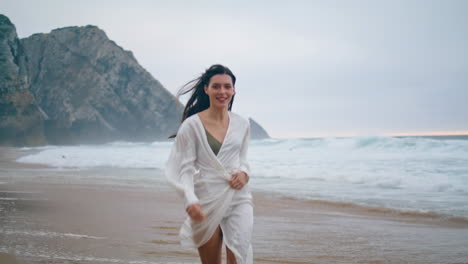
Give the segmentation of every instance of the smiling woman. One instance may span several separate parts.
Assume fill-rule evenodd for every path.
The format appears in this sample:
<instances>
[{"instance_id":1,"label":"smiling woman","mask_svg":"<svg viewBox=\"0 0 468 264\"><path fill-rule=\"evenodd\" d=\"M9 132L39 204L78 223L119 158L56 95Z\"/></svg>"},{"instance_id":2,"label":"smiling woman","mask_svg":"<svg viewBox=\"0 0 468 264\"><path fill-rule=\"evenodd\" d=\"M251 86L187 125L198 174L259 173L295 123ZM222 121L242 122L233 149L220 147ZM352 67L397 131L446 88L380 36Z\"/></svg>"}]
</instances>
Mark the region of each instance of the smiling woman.
<instances>
[{"instance_id":1,"label":"smiling woman","mask_svg":"<svg viewBox=\"0 0 468 264\"><path fill-rule=\"evenodd\" d=\"M181 95L193 91L184 111L180 127L166 165L166 176L169 181L185 199L185 208L188 216L180 231L181 243L186 246L198 248L199 255L203 264L221 263L221 255L223 241L226 246L227 263L252 263L252 253L251 240L253 224L253 215L252 196L247 184L249 179L250 171L246 158L250 132L250 126L249 121L230 111L234 99L236 78L228 68L221 65L213 65L197 79L188 83L186 87L194 83L187 91L181 91Z\"/></svg>"},{"instance_id":2,"label":"smiling woman","mask_svg":"<svg viewBox=\"0 0 468 264\"><path fill-rule=\"evenodd\" d=\"M212 102L211 98L216 99L211 91L218 89L224 85L224 88L232 89L232 93L230 97L231 100L227 100L228 106L227 110L231 112L232 105L234 100L235 92L234 94L235 89L236 77L228 68L218 64L212 66L203 74L200 77L189 82L178 92L177 97L192 92L192 94L188 101L184 110L182 121L194 114L200 112L209 108Z\"/></svg>"},{"instance_id":3,"label":"smiling woman","mask_svg":"<svg viewBox=\"0 0 468 264\"><path fill-rule=\"evenodd\" d=\"M227 74L218 74L213 76L212 76L210 81L209 86L205 86L204 89L205 93L210 97L210 106L212 103L214 107L221 107L225 104L228 103L234 94L234 88L232 83L231 76Z\"/></svg>"}]
</instances>

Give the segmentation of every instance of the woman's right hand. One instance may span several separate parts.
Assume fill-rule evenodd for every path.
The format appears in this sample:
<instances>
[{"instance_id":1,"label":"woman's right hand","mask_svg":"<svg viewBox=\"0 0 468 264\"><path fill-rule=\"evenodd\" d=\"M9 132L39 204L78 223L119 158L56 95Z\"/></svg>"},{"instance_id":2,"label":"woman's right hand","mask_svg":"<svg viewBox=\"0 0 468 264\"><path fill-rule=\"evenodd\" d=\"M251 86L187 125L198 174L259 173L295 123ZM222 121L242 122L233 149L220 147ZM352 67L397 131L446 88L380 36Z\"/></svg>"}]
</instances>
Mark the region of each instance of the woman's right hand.
<instances>
[{"instance_id":1,"label":"woman's right hand","mask_svg":"<svg viewBox=\"0 0 468 264\"><path fill-rule=\"evenodd\" d=\"M189 206L186 209L187 214L189 215L192 220L197 221L203 221L205 218L205 216L201 209L200 205L198 204L193 204Z\"/></svg>"}]
</instances>

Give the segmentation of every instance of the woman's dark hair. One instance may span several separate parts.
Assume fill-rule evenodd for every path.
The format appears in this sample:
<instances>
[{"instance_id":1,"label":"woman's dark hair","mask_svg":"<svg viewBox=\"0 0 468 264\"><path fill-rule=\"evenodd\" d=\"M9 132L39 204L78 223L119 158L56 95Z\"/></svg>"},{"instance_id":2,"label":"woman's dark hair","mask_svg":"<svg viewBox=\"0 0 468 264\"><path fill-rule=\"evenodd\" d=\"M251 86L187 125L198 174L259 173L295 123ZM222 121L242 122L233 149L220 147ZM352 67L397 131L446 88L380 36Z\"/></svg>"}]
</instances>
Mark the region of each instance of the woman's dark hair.
<instances>
[{"instance_id":1,"label":"woman's dark hair","mask_svg":"<svg viewBox=\"0 0 468 264\"><path fill-rule=\"evenodd\" d=\"M229 68L219 64L215 64L210 67L199 77L187 83L181 88L177 94L177 98L192 91L192 94L189 99L184 109L181 121L182 122L187 118L193 115L206 109L210 106L209 96L204 92L204 87L209 85L210 80L212 76L219 74L226 74L230 76L232 80L233 85L235 86L236 78ZM234 94L228 106L228 111L231 111L232 106L234 99ZM174 135L169 137L172 138L176 136Z\"/></svg>"}]
</instances>

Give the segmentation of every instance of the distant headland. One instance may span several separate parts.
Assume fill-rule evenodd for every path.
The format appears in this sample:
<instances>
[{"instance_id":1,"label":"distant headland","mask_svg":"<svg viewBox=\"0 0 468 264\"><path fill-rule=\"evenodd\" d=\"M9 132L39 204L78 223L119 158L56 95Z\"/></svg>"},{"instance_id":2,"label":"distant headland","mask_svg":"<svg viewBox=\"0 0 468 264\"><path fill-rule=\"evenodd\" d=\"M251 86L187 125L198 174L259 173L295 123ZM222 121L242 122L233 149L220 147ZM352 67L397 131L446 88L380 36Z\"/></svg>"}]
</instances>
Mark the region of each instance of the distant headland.
<instances>
[{"instance_id":1,"label":"distant headland","mask_svg":"<svg viewBox=\"0 0 468 264\"><path fill-rule=\"evenodd\" d=\"M156 79L138 63L132 52L125 50L107 37L106 33L96 26L77 27L73 26L56 29L46 34L39 33L19 40L15 27L7 17L0 13L0 145L13 146L23 146L83 144L98 144L117 140L130 141L146 141L165 140L177 130L184 106ZM252 129L252 139L269 137L265 130L251 119Z\"/></svg>"}]
</instances>

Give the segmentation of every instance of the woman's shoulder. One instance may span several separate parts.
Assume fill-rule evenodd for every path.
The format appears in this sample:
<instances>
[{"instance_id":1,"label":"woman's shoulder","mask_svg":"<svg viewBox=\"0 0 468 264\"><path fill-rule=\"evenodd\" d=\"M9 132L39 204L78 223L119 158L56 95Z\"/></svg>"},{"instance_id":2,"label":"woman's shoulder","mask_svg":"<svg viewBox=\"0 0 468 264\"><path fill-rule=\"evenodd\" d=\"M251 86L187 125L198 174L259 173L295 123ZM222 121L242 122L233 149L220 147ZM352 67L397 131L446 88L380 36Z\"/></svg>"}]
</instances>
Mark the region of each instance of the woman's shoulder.
<instances>
[{"instance_id":1,"label":"woman's shoulder","mask_svg":"<svg viewBox=\"0 0 468 264\"><path fill-rule=\"evenodd\" d=\"M197 117L198 119L197 114L195 114L188 117L180 124L177 134L181 133L183 134L187 134L192 132L195 130L195 126L197 121L196 119Z\"/></svg>"},{"instance_id":2,"label":"woman's shoulder","mask_svg":"<svg viewBox=\"0 0 468 264\"><path fill-rule=\"evenodd\" d=\"M244 126L250 126L250 123L248 119L236 113L232 112L230 112L231 114L230 116L234 119L232 120L236 120L236 122Z\"/></svg>"},{"instance_id":3,"label":"woman's shoulder","mask_svg":"<svg viewBox=\"0 0 468 264\"><path fill-rule=\"evenodd\" d=\"M182 123L182 124L186 123L189 124L193 124L196 120L198 117L198 113L196 113L186 118Z\"/></svg>"}]
</instances>

